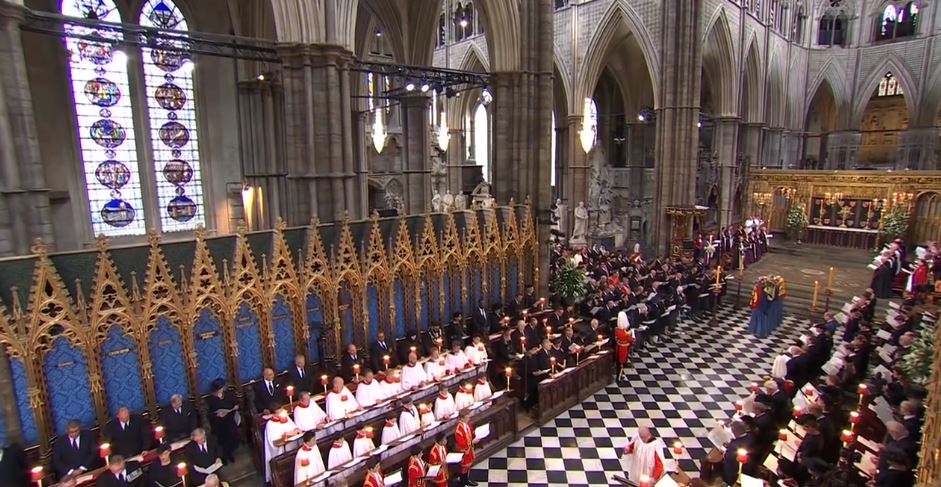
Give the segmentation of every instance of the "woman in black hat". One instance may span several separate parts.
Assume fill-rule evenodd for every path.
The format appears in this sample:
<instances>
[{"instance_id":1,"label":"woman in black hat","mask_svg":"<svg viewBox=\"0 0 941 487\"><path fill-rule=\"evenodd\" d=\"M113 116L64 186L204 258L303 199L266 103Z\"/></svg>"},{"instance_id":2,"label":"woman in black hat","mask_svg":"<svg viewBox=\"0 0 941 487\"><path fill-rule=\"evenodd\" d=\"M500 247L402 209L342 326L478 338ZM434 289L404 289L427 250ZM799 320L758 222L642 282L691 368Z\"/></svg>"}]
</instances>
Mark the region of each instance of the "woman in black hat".
<instances>
[{"instance_id":1,"label":"woman in black hat","mask_svg":"<svg viewBox=\"0 0 941 487\"><path fill-rule=\"evenodd\" d=\"M240 442L238 428L242 420L239 410L239 405L232 391L227 389L225 381L221 378L215 380L211 385L211 393L208 397L207 401L211 427L222 450L224 463L234 462L234 453Z\"/></svg>"}]
</instances>

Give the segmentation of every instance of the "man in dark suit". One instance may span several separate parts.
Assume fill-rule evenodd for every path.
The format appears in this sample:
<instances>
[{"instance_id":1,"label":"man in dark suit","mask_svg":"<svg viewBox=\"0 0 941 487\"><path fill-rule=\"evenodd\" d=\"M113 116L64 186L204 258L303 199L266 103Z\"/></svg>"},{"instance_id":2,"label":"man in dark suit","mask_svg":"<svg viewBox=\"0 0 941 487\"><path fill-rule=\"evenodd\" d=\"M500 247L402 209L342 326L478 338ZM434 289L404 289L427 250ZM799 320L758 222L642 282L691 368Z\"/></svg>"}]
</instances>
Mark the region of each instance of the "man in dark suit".
<instances>
[{"instance_id":1,"label":"man in dark suit","mask_svg":"<svg viewBox=\"0 0 941 487\"><path fill-rule=\"evenodd\" d=\"M221 453L215 442L207 437L206 433L202 428L197 428L191 435L192 440L184 449L184 454L187 462L191 467L187 480L190 485L202 485L205 481L206 476L212 473L217 473L217 470L222 466Z\"/></svg>"},{"instance_id":2,"label":"man in dark suit","mask_svg":"<svg viewBox=\"0 0 941 487\"><path fill-rule=\"evenodd\" d=\"M98 463L98 442L95 434L90 431L82 431L79 421L73 419L68 423L66 435L58 436L54 443L52 454L52 466L58 476L62 477L70 473L76 472L82 474L96 468Z\"/></svg>"},{"instance_id":3,"label":"man in dark suit","mask_svg":"<svg viewBox=\"0 0 941 487\"><path fill-rule=\"evenodd\" d=\"M370 346L369 352L370 364L373 371L378 372L386 370L386 364L383 360L383 357L389 356L388 368L394 368L397 364L396 355L393 351L390 343L386 341L385 332L379 331L374 342Z\"/></svg>"},{"instance_id":4,"label":"man in dark suit","mask_svg":"<svg viewBox=\"0 0 941 487\"><path fill-rule=\"evenodd\" d=\"M8 446L0 442L0 485L14 487L27 487L28 484L26 460L21 449L15 446Z\"/></svg>"},{"instance_id":5,"label":"man in dark suit","mask_svg":"<svg viewBox=\"0 0 941 487\"><path fill-rule=\"evenodd\" d=\"M160 416L162 424L164 428L167 441L172 442L187 438L190 434L198 425L197 416L190 405L184 403L183 397L178 394L174 394L171 398L168 406L162 409Z\"/></svg>"},{"instance_id":6,"label":"man in dark suit","mask_svg":"<svg viewBox=\"0 0 941 487\"><path fill-rule=\"evenodd\" d=\"M257 382L253 385L254 399L255 406L257 411L263 414L271 414L270 405L275 404L281 405L284 401L284 397L283 385L277 381L274 370L266 367L263 371L263 379Z\"/></svg>"},{"instance_id":7,"label":"man in dark suit","mask_svg":"<svg viewBox=\"0 0 941 487\"><path fill-rule=\"evenodd\" d=\"M510 300L506 310L508 315L515 318L521 317L523 310L527 309L524 303L523 296L520 292L514 298Z\"/></svg>"},{"instance_id":8,"label":"man in dark suit","mask_svg":"<svg viewBox=\"0 0 941 487\"><path fill-rule=\"evenodd\" d=\"M340 375L348 382L352 382L356 375L354 369L354 365L359 365L361 370L363 367L363 362L362 358L358 353L356 345L352 343L347 346L347 351L343 356L341 360L341 366ZM364 372L362 369L360 373Z\"/></svg>"},{"instance_id":9,"label":"man in dark suit","mask_svg":"<svg viewBox=\"0 0 941 487\"><path fill-rule=\"evenodd\" d=\"M742 472L746 474L751 473L747 467L752 463L752 459L756 454L753 444L754 440L751 434L747 432L747 428L744 423L738 422L734 422L731 427L732 432L735 437L727 446L723 458L722 476L724 481L729 485L735 485L738 479L739 466L739 462L737 458L739 449L744 450L748 455L749 462L742 466Z\"/></svg>"},{"instance_id":10,"label":"man in dark suit","mask_svg":"<svg viewBox=\"0 0 941 487\"><path fill-rule=\"evenodd\" d=\"M477 309L474 310L472 317L472 324L473 330L487 330L490 324L490 314L485 307L483 300L479 300ZM456 317L460 313L455 313Z\"/></svg>"},{"instance_id":11,"label":"man in dark suit","mask_svg":"<svg viewBox=\"0 0 941 487\"><path fill-rule=\"evenodd\" d=\"M306 364L306 357L300 353L295 356L294 364L287 369L288 379L288 384L293 386L297 389L298 393L302 391L315 392L312 371Z\"/></svg>"},{"instance_id":12,"label":"man in dark suit","mask_svg":"<svg viewBox=\"0 0 941 487\"><path fill-rule=\"evenodd\" d=\"M504 331L502 339L494 345L494 354L499 364L505 365L509 363L517 352L513 350L513 339L512 341L513 331L508 329Z\"/></svg>"},{"instance_id":13,"label":"man in dark suit","mask_svg":"<svg viewBox=\"0 0 941 487\"><path fill-rule=\"evenodd\" d=\"M113 454L129 458L146 452L151 446L153 439L152 432L148 424L146 424L143 418L137 415L132 415L127 407L120 407L116 418L107 424L105 436L111 444L111 450Z\"/></svg>"},{"instance_id":14,"label":"man in dark suit","mask_svg":"<svg viewBox=\"0 0 941 487\"><path fill-rule=\"evenodd\" d=\"M98 478L96 484L97 487L144 487L145 475L138 462L126 462L124 457L119 454L110 455L108 467Z\"/></svg>"}]
</instances>

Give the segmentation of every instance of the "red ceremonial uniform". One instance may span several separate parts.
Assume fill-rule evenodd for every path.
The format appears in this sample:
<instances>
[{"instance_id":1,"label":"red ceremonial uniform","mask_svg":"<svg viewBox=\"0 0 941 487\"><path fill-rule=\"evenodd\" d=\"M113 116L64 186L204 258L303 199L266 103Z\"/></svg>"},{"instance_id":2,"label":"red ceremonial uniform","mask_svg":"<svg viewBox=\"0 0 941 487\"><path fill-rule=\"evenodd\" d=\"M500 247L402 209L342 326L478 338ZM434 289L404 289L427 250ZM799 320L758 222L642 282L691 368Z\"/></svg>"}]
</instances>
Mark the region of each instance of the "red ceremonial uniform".
<instances>
[{"instance_id":1,"label":"red ceremonial uniform","mask_svg":"<svg viewBox=\"0 0 941 487\"><path fill-rule=\"evenodd\" d=\"M381 472L377 471L370 471L367 475L363 487L384 487L385 483L384 481L384 477Z\"/></svg>"},{"instance_id":2,"label":"red ceremonial uniform","mask_svg":"<svg viewBox=\"0 0 941 487\"><path fill-rule=\"evenodd\" d=\"M446 463L447 449L444 445L439 444L435 444L429 453L429 458L428 463L431 465L440 465L441 467L437 475L433 480L433 484L440 486L448 486L449 477L448 468Z\"/></svg>"},{"instance_id":3,"label":"red ceremonial uniform","mask_svg":"<svg viewBox=\"0 0 941 487\"><path fill-rule=\"evenodd\" d=\"M631 346L635 341L635 339L630 331L626 329L617 328L615 332L615 336L617 348L617 355L618 363L622 366L626 365Z\"/></svg>"},{"instance_id":4,"label":"red ceremonial uniform","mask_svg":"<svg viewBox=\"0 0 941 487\"><path fill-rule=\"evenodd\" d=\"M408 487L424 487L426 484L424 478L427 472L424 461L419 457L414 456L410 457L407 470L408 474Z\"/></svg>"},{"instance_id":5,"label":"red ceremonial uniform","mask_svg":"<svg viewBox=\"0 0 941 487\"><path fill-rule=\"evenodd\" d=\"M462 421L458 423L455 434L455 440L457 448L463 455L461 462L461 471L462 475L468 474L474 463L475 458L474 443L474 430L469 423Z\"/></svg>"}]
</instances>

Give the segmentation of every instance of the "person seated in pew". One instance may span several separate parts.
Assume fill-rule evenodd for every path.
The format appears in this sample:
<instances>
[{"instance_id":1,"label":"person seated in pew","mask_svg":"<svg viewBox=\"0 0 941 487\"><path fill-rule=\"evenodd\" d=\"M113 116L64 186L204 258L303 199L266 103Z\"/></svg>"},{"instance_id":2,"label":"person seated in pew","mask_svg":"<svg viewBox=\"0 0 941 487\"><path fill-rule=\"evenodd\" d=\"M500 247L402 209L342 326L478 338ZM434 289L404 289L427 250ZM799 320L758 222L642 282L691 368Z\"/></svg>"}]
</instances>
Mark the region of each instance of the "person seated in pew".
<instances>
[{"instance_id":1,"label":"person seated in pew","mask_svg":"<svg viewBox=\"0 0 941 487\"><path fill-rule=\"evenodd\" d=\"M511 351L514 355L519 354L524 354L528 350L538 347L534 331L525 320L518 320L516 327L512 335L512 344Z\"/></svg>"},{"instance_id":2,"label":"person seated in pew","mask_svg":"<svg viewBox=\"0 0 941 487\"><path fill-rule=\"evenodd\" d=\"M379 331L374 342L370 344L369 351L370 365L373 371L381 371L391 369L397 366L398 362L390 344L386 340L384 331ZM388 357L387 361L384 359Z\"/></svg>"},{"instance_id":3,"label":"person seated in pew","mask_svg":"<svg viewBox=\"0 0 941 487\"><path fill-rule=\"evenodd\" d=\"M127 407L120 407L115 419L107 424L105 436L111 445L111 451L127 458L146 454L150 448L153 441L152 430L142 417L138 415L132 415Z\"/></svg>"},{"instance_id":4,"label":"person seated in pew","mask_svg":"<svg viewBox=\"0 0 941 487\"><path fill-rule=\"evenodd\" d=\"M397 346L398 364L407 364L409 353L414 353L420 358L424 353L425 348L420 342L418 332L414 330L410 330L407 334L405 338L400 341ZM430 336L434 333L439 333L443 338L443 332L440 328L440 325L435 324L430 327L426 337Z\"/></svg>"},{"instance_id":5,"label":"person seated in pew","mask_svg":"<svg viewBox=\"0 0 941 487\"><path fill-rule=\"evenodd\" d=\"M881 458L884 459L885 468L880 468L876 477L874 487L913 487L915 484L915 476L906 453L894 447L889 447L883 451Z\"/></svg>"},{"instance_id":6,"label":"person seated in pew","mask_svg":"<svg viewBox=\"0 0 941 487\"><path fill-rule=\"evenodd\" d=\"M401 434L395 417L388 417L383 426L381 437L381 444L387 445L401 437Z\"/></svg>"},{"instance_id":7,"label":"person seated in pew","mask_svg":"<svg viewBox=\"0 0 941 487\"><path fill-rule=\"evenodd\" d=\"M447 370L456 373L466 369L470 362L468 358L461 349L460 343L454 342L450 353L445 358L446 365L445 366Z\"/></svg>"},{"instance_id":8,"label":"person seated in pew","mask_svg":"<svg viewBox=\"0 0 941 487\"><path fill-rule=\"evenodd\" d=\"M303 391L300 395L298 404L295 407L293 412L294 422L298 429L302 431L312 431L325 423L327 415L316 402L311 400L311 393L308 391Z\"/></svg>"},{"instance_id":9,"label":"person seated in pew","mask_svg":"<svg viewBox=\"0 0 941 487\"><path fill-rule=\"evenodd\" d=\"M744 451L748 456L748 462L741 466L741 473L749 475L754 475L754 469L757 465L758 448L757 450L754 436L749 432L744 422L733 422L731 426L731 430L734 437L726 447L723 457L722 478L729 485L735 485L738 479L740 464L738 460L738 455L740 451Z\"/></svg>"},{"instance_id":10,"label":"person seated in pew","mask_svg":"<svg viewBox=\"0 0 941 487\"><path fill-rule=\"evenodd\" d=\"M148 469L148 487L182 487L182 480L177 469L177 465L172 460L172 451L169 444L165 443L157 446L158 461L151 464Z\"/></svg>"},{"instance_id":11,"label":"person seated in pew","mask_svg":"<svg viewBox=\"0 0 941 487\"><path fill-rule=\"evenodd\" d=\"M296 441L285 442L289 437L295 437L302 432L291 419L286 409L279 409L275 413L265 424L264 437L264 445L263 454L265 469L265 477L267 482L271 482L271 472L270 463L272 459L295 447Z\"/></svg>"},{"instance_id":12,"label":"person seated in pew","mask_svg":"<svg viewBox=\"0 0 941 487\"><path fill-rule=\"evenodd\" d=\"M348 443L344 437L339 437L332 445L328 457L328 467L331 471L353 459L353 456Z\"/></svg>"},{"instance_id":13,"label":"person seated in pew","mask_svg":"<svg viewBox=\"0 0 941 487\"><path fill-rule=\"evenodd\" d=\"M211 385L211 393L207 399L207 405L210 418L210 425L213 434L216 438L221 449L222 460L227 463L234 463L234 453L240 445L241 437L238 429L242 421L239 411L240 407L235 396L232 391L227 389L224 379L215 379Z\"/></svg>"},{"instance_id":14,"label":"person seated in pew","mask_svg":"<svg viewBox=\"0 0 941 487\"><path fill-rule=\"evenodd\" d=\"M909 399L901 402L899 408L900 421L906 428L913 440L918 444L921 439L921 431L923 418L920 413L923 408L918 401Z\"/></svg>"},{"instance_id":15,"label":"person seated in pew","mask_svg":"<svg viewBox=\"0 0 941 487\"><path fill-rule=\"evenodd\" d=\"M420 418L420 423L422 428L426 428L436 421L436 419L432 410L427 404L423 403L418 405L418 411Z\"/></svg>"},{"instance_id":16,"label":"person seated in pew","mask_svg":"<svg viewBox=\"0 0 941 487\"><path fill-rule=\"evenodd\" d=\"M385 479L381 469L381 465L378 457L372 457L367 462L367 471L363 486L364 487L385 487Z\"/></svg>"},{"instance_id":17,"label":"person seated in pew","mask_svg":"<svg viewBox=\"0 0 941 487\"><path fill-rule=\"evenodd\" d=\"M206 477L205 483L200 487L229 487L229 483L221 480L217 474L211 474Z\"/></svg>"},{"instance_id":18,"label":"person seated in pew","mask_svg":"<svg viewBox=\"0 0 941 487\"><path fill-rule=\"evenodd\" d=\"M504 318L511 318L505 311L504 307L499 303L495 303L493 307L492 311L489 315L489 322L488 327L480 332L478 329L478 333L486 340L489 335L502 332L505 328L509 320Z\"/></svg>"},{"instance_id":19,"label":"person seated in pew","mask_svg":"<svg viewBox=\"0 0 941 487\"><path fill-rule=\"evenodd\" d=\"M423 367L417 363L418 359L416 354L413 353L408 355L408 363L402 367L402 380L401 382L403 390L408 391L416 390L429 382L428 377Z\"/></svg>"},{"instance_id":20,"label":"person seated in pew","mask_svg":"<svg viewBox=\"0 0 941 487\"><path fill-rule=\"evenodd\" d=\"M381 383L382 388L383 400L392 398L402 393L403 392L401 382L401 373L399 370L395 370L387 373L384 379Z\"/></svg>"},{"instance_id":21,"label":"person seated in pew","mask_svg":"<svg viewBox=\"0 0 941 487\"><path fill-rule=\"evenodd\" d=\"M361 408L366 408L370 407L384 400L384 396L381 384L374 377L372 369L366 369L363 379L357 386L355 397Z\"/></svg>"},{"instance_id":22,"label":"person seated in pew","mask_svg":"<svg viewBox=\"0 0 941 487\"><path fill-rule=\"evenodd\" d=\"M408 435L417 431L421 428L421 417L419 412L412 402L410 398L405 398L401 410L399 418L399 429L402 436Z\"/></svg>"},{"instance_id":23,"label":"person seated in pew","mask_svg":"<svg viewBox=\"0 0 941 487\"><path fill-rule=\"evenodd\" d=\"M438 388L439 393L435 400L434 413L435 418L442 420L448 418L457 412L457 410L454 399L452 395L445 384L440 384Z\"/></svg>"},{"instance_id":24,"label":"person seated in pew","mask_svg":"<svg viewBox=\"0 0 941 487\"><path fill-rule=\"evenodd\" d=\"M145 477L144 473L140 466L139 462L127 462L122 454L112 454L108 460L108 468L98 477L95 485L98 487L140 487L144 485Z\"/></svg>"},{"instance_id":25,"label":"person seated in pew","mask_svg":"<svg viewBox=\"0 0 941 487\"><path fill-rule=\"evenodd\" d=\"M487 349L480 335L476 335L471 338L472 342L465 347L464 354L470 363L476 366L481 364L488 359Z\"/></svg>"},{"instance_id":26,"label":"person seated in pew","mask_svg":"<svg viewBox=\"0 0 941 487\"><path fill-rule=\"evenodd\" d=\"M359 375L356 370L357 366L361 369L363 366L363 362L362 358L358 353L357 346L351 342L347 347L346 353L343 354L341 361L340 376L342 377L347 381L352 382Z\"/></svg>"},{"instance_id":27,"label":"person seated in pew","mask_svg":"<svg viewBox=\"0 0 941 487\"><path fill-rule=\"evenodd\" d=\"M25 455L19 446L5 443L3 439L0 439L0 485L14 487L26 487L30 485L27 473L28 471Z\"/></svg>"},{"instance_id":28,"label":"person seated in pew","mask_svg":"<svg viewBox=\"0 0 941 487\"><path fill-rule=\"evenodd\" d=\"M441 357L437 349L433 349L428 359L424 365L425 372L428 380L433 381L437 381L446 375L446 363L445 358Z\"/></svg>"},{"instance_id":29,"label":"person seated in pew","mask_svg":"<svg viewBox=\"0 0 941 487\"><path fill-rule=\"evenodd\" d=\"M755 401L752 407L754 415L754 452L758 458L763 459L772 450L774 443L778 440L780 428L775 417L771 414L769 406L765 403Z\"/></svg>"},{"instance_id":30,"label":"person seated in pew","mask_svg":"<svg viewBox=\"0 0 941 487\"><path fill-rule=\"evenodd\" d=\"M327 394L326 401L326 413L329 421L341 419L347 416L351 413L360 409L360 407L356 399L344 384L344 379L338 376L333 379L331 391Z\"/></svg>"},{"instance_id":31,"label":"person seated in pew","mask_svg":"<svg viewBox=\"0 0 941 487\"><path fill-rule=\"evenodd\" d=\"M207 436L206 432L201 428L197 428L191 434L191 441L184 449L184 455L190 467L188 475L188 481L195 485L199 485L205 482L206 476L215 472L222 466L223 460L221 456L223 454L217 444Z\"/></svg>"},{"instance_id":32,"label":"person seated in pew","mask_svg":"<svg viewBox=\"0 0 941 487\"><path fill-rule=\"evenodd\" d=\"M295 455L294 476L294 485L298 485L302 482L312 479L322 474L326 471L322 456L316 441L316 435L314 431L307 431L302 438L302 444Z\"/></svg>"},{"instance_id":33,"label":"person seated in pew","mask_svg":"<svg viewBox=\"0 0 941 487\"><path fill-rule=\"evenodd\" d=\"M494 345L494 354L497 361L502 364L507 364L515 357L515 353L513 346L513 330L504 330L501 340L500 340Z\"/></svg>"},{"instance_id":34,"label":"person seated in pew","mask_svg":"<svg viewBox=\"0 0 941 487\"><path fill-rule=\"evenodd\" d=\"M454 397L455 410L460 411L473 405L475 401L474 396L474 388L472 383L464 383L459 386L458 390Z\"/></svg>"},{"instance_id":35,"label":"person seated in pew","mask_svg":"<svg viewBox=\"0 0 941 487\"><path fill-rule=\"evenodd\" d=\"M452 346L456 343L461 347L465 342L466 338L468 338L470 334L462 315L456 313L452 320L446 328L447 330L447 341L445 346L448 347Z\"/></svg>"},{"instance_id":36,"label":"person seated in pew","mask_svg":"<svg viewBox=\"0 0 941 487\"><path fill-rule=\"evenodd\" d=\"M371 451L375 449L375 445L373 439L374 436L372 427L367 426L358 431L354 440L352 452L354 457L359 457L368 455Z\"/></svg>"},{"instance_id":37,"label":"person seated in pew","mask_svg":"<svg viewBox=\"0 0 941 487\"><path fill-rule=\"evenodd\" d=\"M493 394L491 384L485 376L482 376L477 379L477 383L474 388L474 401L477 402L483 401L489 399Z\"/></svg>"},{"instance_id":38,"label":"person seated in pew","mask_svg":"<svg viewBox=\"0 0 941 487\"><path fill-rule=\"evenodd\" d=\"M198 426L198 415L189 404L185 403L182 395L178 394L171 395L170 404L162 410L160 415L162 424L164 428L166 440L170 442L178 441L182 439L189 438L190 433Z\"/></svg>"},{"instance_id":39,"label":"person seated in pew","mask_svg":"<svg viewBox=\"0 0 941 487\"><path fill-rule=\"evenodd\" d=\"M823 461L821 457L823 453L824 444L816 418L810 415L803 415L796 420L797 424L803 427L805 431L805 435L797 451L794 462L786 460L782 460L779 465L781 471L786 475L796 480L799 485L805 485L811 477L810 473L808 469L808 462L815 460Z\"/></svg>"},{"instance_id":40,"label":"person seated in pew","mask_svg":"<svg viewBox=\"0 0 941 487\"><path fill-rule=\"evenodd\" d=\"M772 414L776 419L779 428L784 426L790 421L792 414L791 401L787 394L782 390L780 390L777 382L773 380L769 380L764 383L764 390L760 392L756 395L756 402L762 402L768 405Z\"/></svg>"},{"instance_id":41,"label":"person seated in pew","mask_svg":"<svg viewBox=\"0 0 941 487\"><path fill-rule=\"evenodd\" d=\"M52 466L58 476L64 476L71 473L83 474L94 469L99 465L98 446L96 435L90 431L83 431L79 421L74 419L68 422L66 434L57 437L53 445L52 458Z\"/></svg>"},{"instance_id":42,"label":"person seated in pew","mask_svg":"<svg viewBox=\"0 0 941 487\"><path fill-rule=\"evenodd\" d=\"M885 424L886 428L886 435L882 443L882 451L884 452L891 448L895 449L905 454L909 465L917 465L918 459L918 451L919 447L903 424L897 421L890 421ZM888 468L887 459L884 455L880 455L879 463L878 465L880 470Z\"/></svg>"},{"instance_id":43,"label":"person seated in pew","mask_svg":"<svg viewBox=\"0 0 941 487\"><path fill-rule=\"evenodd\" d=\"M808 405L806 413L816 419L818 428L823 444L820 454L820 458L830 464L834 464L838 461L840 453L842 441L840 437L840 432L832 418L828 415L824 414L823 407L816 403Z\"/></svg>"}]
</instances>

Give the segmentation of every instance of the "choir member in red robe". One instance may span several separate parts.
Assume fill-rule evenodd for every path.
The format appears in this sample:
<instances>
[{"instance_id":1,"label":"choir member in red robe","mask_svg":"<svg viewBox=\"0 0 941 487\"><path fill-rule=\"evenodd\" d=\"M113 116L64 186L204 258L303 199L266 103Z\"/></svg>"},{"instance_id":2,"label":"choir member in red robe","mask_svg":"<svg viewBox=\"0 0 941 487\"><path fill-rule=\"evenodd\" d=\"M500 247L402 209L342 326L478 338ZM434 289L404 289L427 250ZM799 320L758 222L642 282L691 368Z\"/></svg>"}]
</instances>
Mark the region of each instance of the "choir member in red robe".
<instances>
[{"instance_id":1,"label":"choir member in red robe","mask_svg":"<svg viewBox=\"0 0 941 487\"><path fill-rule=\"evenodd\" d=\"M421 457L421 448L415 445L411 450L411 455L408 462L407 471L407 487L426 487L425 478L427 471L426 464Z\"/></svg>"},{"instance_id":2,"label":"choir member in red robe","mask_svg":"<svg viewBox=\"0 0 941 487\"><path fill-rule=\"evenodd\" d=\"M455 433L455 441L457 450L463 454L460 466L460 474L459 480L462 486L476 486L477 483L469 479L469 473L474 463L476 456L474 447L475 441L475 431L470 421L470 416L468 410L464 409L460 414Z\"/></svg>"},{"instance_id":3,"label":"choir member in red robe","mask_svg":"<svg viewBox=\"0 0 941 487\"><path fill-rule=\"evenodd\" d=\"M431 482L438 487L447 487L449 483L449 478L448 467L446 461L448 451L445 445L445 438L443 434L439 434L429 453L428 464L434 466L440 466L438 473Z\"/></svg>"}]
</instances>

